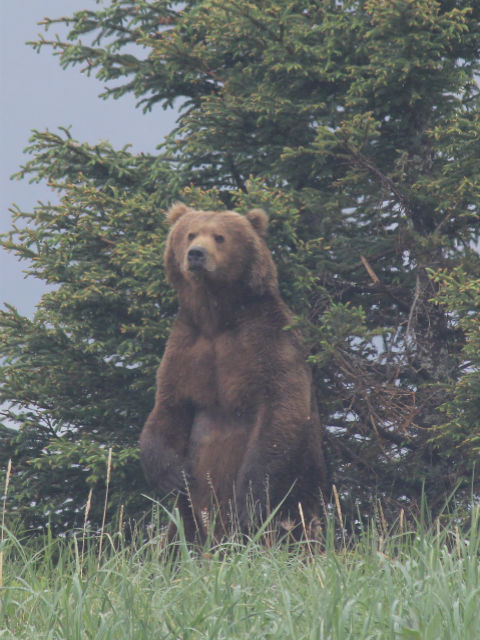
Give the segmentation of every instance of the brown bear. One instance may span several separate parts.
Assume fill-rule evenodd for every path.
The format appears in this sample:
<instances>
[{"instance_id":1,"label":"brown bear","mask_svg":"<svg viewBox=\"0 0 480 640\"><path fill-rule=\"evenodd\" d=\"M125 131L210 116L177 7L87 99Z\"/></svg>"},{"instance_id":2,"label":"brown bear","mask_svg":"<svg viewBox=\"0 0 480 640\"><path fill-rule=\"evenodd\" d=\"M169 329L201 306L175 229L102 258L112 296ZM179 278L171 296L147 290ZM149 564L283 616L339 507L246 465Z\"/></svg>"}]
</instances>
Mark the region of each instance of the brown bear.
<instances>
[{"instance_id":1,"label":"brown bear","mask_svg":"<svg viewBox=\"0 0 480 640\"><path fill-rule=\"evenodd\" d=\"M325 468L318 415L311 387L311 376L297 331L287 328L293 318L279 294L276 268L265 240L269 218L262 209L253 209L245 216L232 211L198 211L179 203L168 212L168 220L172 226L167 241L165 261L168 280L178 292L179 308L158 372L155 404L140 436L141 461L147 480L161 497L173 492L178 494L178 504L188 540L205 539L212 514L216 516L215 533L222 535L236 527L247 532L255 517L257 523L280 505L278 512L292 523L315 517L321 490L325 487ZM302 505L302 515L298 511L298 502Z\"/></svg>"}]
</instances>

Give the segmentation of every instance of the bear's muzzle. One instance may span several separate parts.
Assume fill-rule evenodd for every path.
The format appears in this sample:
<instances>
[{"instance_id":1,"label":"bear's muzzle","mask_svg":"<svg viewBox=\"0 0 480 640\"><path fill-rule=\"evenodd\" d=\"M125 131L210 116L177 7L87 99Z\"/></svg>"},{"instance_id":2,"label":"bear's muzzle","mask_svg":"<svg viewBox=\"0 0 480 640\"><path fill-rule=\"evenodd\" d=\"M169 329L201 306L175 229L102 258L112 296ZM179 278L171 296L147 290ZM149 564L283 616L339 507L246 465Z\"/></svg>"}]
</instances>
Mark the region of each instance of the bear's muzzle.
<instances>
[{"instance_id":1,"label":"bear's muzzle","mask_svg":"<svg viewBox=\"0 0 480 640\"><path fill-rule=\"evenodd\" d=\"M205 269L206 265L207 257L207 252L205 248L198 246L194 246L189 249L187 254L188 266L189 270L200 270Z\"/></svg>"}]
</instances>

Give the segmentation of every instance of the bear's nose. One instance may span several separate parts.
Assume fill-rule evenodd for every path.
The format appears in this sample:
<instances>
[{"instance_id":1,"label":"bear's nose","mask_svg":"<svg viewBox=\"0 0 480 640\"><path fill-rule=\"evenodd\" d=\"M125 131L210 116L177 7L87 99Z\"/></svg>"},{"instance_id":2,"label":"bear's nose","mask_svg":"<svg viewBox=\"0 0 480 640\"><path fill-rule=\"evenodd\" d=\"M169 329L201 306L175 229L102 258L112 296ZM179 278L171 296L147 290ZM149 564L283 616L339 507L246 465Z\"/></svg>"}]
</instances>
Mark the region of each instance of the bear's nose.
<instances>
[{"instance_id":1,"label":"bear's nose","mask_svg":"<svg viewBox=\"0 0 480 640\"><path fill-rule=\"evenodd\" d=\"M203 247L195 246L189 249L187 254L188 264L190 270L195 270L204 268L206 262L207 252Z\"/></svg>"}]
</instances>

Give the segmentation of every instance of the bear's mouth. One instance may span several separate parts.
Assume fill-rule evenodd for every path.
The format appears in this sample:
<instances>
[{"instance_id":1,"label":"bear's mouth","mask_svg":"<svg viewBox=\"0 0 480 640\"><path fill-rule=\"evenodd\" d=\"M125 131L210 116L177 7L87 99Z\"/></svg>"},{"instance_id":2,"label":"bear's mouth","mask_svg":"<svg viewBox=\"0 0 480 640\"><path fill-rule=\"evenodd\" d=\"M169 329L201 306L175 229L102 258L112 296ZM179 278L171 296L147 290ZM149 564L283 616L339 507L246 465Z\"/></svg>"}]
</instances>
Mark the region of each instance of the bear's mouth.
<instances>
[{"instance_id":1,"label":"bear's mouth","mask_svg":"<svg viewBox=\"0 0 480 640\"><path fill-rule=\"evenodd\" d=\"M201 271L205 270L205 266L200 264L191 264L189 261L188 270L191 271Z\"/></svg>"}]
</instances>

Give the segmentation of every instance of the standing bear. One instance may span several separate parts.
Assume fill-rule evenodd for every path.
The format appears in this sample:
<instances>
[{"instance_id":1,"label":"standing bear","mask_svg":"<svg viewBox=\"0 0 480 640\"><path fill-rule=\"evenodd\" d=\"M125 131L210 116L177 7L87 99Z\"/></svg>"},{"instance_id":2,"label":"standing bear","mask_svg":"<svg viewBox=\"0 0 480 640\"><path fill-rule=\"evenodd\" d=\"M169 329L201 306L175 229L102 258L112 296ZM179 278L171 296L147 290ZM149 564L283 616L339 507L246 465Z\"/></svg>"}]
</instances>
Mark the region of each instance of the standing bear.
<instances>
[{"instance_id":1,"label":"standing bear","mask_svg":"<svg viewBox=\"0 0 480 640\"><path fill-rule=\"evenodd\" d=\"M317 513L320 493L325 487L325 467L317 409L312 393L311 376L298 334L287 327L292 321L289 310L280 297L276 269L265 240L269 218L262 209L253 209L245 216L232 211L198 211L178 203L167 213L171 228L167 241L165 260L168 281L178 292L179 310L158 371L155 404L140 436L141 462L148 482L161 497L176 492L187 540L204 540L207 535L222 536L235 529L248 532L279 506L278 515L296 523L313 519Z\"/></svg>"}]
</instances>

